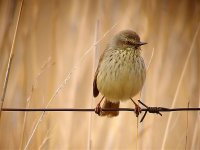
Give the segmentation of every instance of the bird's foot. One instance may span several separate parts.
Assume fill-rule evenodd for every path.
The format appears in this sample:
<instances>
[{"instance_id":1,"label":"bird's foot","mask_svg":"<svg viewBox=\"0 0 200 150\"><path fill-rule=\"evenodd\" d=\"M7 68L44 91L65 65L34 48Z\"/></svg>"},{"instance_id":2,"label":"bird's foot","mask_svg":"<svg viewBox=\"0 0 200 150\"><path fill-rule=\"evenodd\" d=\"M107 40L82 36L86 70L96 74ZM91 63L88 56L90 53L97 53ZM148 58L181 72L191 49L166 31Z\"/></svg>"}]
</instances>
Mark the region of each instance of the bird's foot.
<instances>
[{"instance_id":1,"label":"bird's foot","mask_svg":"<svg viewBox=\"0 0 200 150\"><path fill-rule=\"evenodd\" d=\"M133 103L134 103L135 107L135 111L134 111L136 115L137 118L141 112L141 107L131 98L130 98Z\"/></svg>"},{"instance_id":2,"label":"bird's foot","mask_svg":"<svg viewBox=\"0 0 200 150\"><path fill-rule=\"evenodd\" d=\"M102 113L102 109L100 105L101 104L97 104L96 108L95 109L95 113L99 115L99 117Z\"/></svg>"},{"instance_id":3,"label":"bird's foot","mask_svg":"<svg viewBox=\"0 0 200 150\"><path fill-rule=\"evenodd\" d=\"M137 118L141 112L141 108L138 104L134 103L135 105L135 112Z\"/></svg>"},{"instance_id":4,"label":"bird's foot","mask_svg":"<svg viewBox=\"0 0 200 150\"><path fill-rule=\"evenodd\" d=\"M102 110L101 105L100 105L104 98L104 96L103 96L100 101L97 105L95 109L95 113L99 115L100 117L102 114Z\"/></svg>"}]
</instances>

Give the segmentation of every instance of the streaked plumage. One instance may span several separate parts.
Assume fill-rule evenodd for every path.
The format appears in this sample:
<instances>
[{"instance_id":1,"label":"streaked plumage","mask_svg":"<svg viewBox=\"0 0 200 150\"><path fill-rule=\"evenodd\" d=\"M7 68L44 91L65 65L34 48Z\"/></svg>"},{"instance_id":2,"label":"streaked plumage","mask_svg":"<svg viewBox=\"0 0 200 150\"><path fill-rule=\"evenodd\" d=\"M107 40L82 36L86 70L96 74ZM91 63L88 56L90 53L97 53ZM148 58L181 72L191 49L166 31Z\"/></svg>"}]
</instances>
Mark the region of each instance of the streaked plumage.
<instances>
[{"instance_id":1,"label":"streaked plumage","mask_svg":"<svg viewBox=\"0 0 200 150\"><path fill-rule=\"evenodd\" d=\"M98 96L99 92L103 95L106 99L103 105L103 109L106 105L106 108L113 108L112 105L113 103L114 108L119 107L119 102L127 100L136 95L142 88L145 80L146 74L145 64L143 59L140 54L141 49L140 48L141 45L146 44L141 42L139 36L135 32L128 30L124 30L126 31L122 31L115 36L109 44L107 48L102 55L100 59L99 64L95 76L93 84L93 93L94 97ZM112 112L103 112L102 116L103 115L115 116L119 113L114 112L113 111L114 115L112 115Z\"/></svg>"}]
</instances>

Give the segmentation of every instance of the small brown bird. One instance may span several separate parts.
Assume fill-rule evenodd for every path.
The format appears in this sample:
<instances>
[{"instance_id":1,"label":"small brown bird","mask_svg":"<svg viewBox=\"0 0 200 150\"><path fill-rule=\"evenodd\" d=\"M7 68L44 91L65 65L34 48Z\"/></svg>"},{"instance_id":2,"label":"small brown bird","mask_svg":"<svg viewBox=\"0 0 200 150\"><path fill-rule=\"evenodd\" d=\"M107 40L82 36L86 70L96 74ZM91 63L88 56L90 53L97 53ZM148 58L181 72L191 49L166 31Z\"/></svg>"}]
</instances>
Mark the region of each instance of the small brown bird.
<instances>
[{"instance_id":1,"label":"small brown bird","mask_svg":"<svg viewBox=\"0 0 200 150\"><path fill-rule=\"evenodd\" d=\"M138 34L133 31L129 30L124 30L115 35L102 55L99 61L98 67L95 74L93 85L93 93L94 97L98 97L99 91L103 96L103 97L96 107L95 111L98 115L102 116L106 116L111 117L116 116L120 113L117 111L102 111L100 104L103 100L105 98L104 104L103 104L102 108L110 108L115 109L119 108L120 102L126 100L131 99L135 105L136 115L137 117L141 111L141 109L131 98L136 95L142 88L145 80L146 74L146 70L144 61L141 55L141 50L140 46L148 43L141 42Z\"/></svg>"}]
</instances>

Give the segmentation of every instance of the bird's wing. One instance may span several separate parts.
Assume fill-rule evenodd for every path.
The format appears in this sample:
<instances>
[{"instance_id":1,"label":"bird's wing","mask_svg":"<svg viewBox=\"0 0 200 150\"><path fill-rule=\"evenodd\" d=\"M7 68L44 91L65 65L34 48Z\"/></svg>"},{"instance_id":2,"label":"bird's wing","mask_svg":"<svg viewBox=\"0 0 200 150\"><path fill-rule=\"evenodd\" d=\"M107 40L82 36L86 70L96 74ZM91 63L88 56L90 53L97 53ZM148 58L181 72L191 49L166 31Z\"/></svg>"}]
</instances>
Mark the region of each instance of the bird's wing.
<instances>
[{"instance_id":1,"label":"bird's wing","mask_svg":"<svg viewBox=\"0 0 200 150\"><path fill-rule=\"evenodd\" d=\"M98 96L99 92L98 88L97 87L97 78L98 72L98 68L97 68L94 79L93 84L93 96L96 97Z\"/></svg>"},{"instance_id":2,"label":"bird's wing","mask_svg":"<svg viewBox=\"0 0 200 150\"><path fill-rule=\"evenodd\" d=\"M93 96L96 97L98 96L99 92L98 88L97 87L97 78L99 71L99 69L100 65L105 53L103 53L100 58L99 61L97 69L95 73L93 84Z\"/></svg>"}]
</instances>

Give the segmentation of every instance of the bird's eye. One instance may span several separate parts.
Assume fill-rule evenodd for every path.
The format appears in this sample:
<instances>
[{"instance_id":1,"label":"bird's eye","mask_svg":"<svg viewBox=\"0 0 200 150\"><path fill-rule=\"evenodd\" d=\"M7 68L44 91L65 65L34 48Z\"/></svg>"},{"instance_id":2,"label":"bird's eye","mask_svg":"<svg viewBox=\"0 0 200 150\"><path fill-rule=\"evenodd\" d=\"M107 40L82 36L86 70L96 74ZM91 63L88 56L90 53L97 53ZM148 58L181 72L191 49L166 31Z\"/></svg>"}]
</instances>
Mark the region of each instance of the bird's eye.
<instances>
[{"instance_id":1,"label":"bird's eye","mask_svg":"<svg viewBox=\"0 0 200 150\"><path fill-rule=\"evenodd\" d=\"M132 45L132 42L128 41L126 41L126 44L131 45Z\"/></svg>"}]
</instances>

